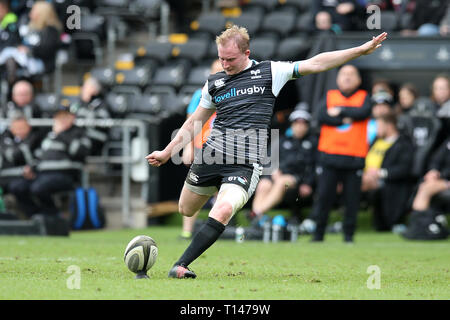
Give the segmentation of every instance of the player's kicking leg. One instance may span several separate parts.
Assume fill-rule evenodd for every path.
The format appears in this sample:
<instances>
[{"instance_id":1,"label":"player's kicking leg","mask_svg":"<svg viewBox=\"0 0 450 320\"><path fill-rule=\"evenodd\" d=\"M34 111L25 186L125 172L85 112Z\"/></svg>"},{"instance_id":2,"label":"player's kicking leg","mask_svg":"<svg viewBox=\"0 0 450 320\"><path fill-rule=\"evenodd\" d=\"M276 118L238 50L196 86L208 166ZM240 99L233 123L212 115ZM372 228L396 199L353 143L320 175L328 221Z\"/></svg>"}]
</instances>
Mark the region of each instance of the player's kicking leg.
<instances>
[{"instance_id":1,"label":"player's kicking leg","mask_svg":"<svg viewBox=\"0 0 450 320\"><path fill-rule=\"evenodd\" d=\"M209 214L208 220L200 229L193 238L191 243L180 258L174 265L167 275L172 278L195 278L196 274L187 268L189 264L196 259L214 243L220 236L233 215L248 201L249 195L242 187L234 184L223 184L220 189L215 203Z\"/></svg>"}]
</instances>

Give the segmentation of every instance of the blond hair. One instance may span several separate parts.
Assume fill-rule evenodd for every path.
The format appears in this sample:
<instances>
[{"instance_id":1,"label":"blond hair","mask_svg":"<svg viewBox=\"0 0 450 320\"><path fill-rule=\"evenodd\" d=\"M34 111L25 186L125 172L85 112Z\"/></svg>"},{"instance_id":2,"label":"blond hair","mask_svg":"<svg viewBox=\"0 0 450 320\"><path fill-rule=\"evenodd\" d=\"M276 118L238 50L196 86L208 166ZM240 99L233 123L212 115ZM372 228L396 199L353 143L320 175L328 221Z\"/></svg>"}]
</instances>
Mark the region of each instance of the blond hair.
<instances>
[{"instance_id":1,"label":"blond hair","mask_svg":"<svg viewBox=\"0 0 450 320\"><path fill-rule=\"evenodd\" d=\"M236 25L232 25L232 26L223 31L220 36L216 36L216 45L224 45L230 41L234 41L242 53L249 49L249 45L250 39L247 29L243 27L240 27Z\"/></svg>"},{"instance_id":2,"label":"blond hair","mask_svg":"<svg viewBox=\"0 0 450 320\"><path fill-rule=\"evenodd\" d=\"M38 14L36 20L30 20L29 25L31 29L37 30L41 30L46 27L51 26L55 28L60 32L61 32L63 28L61 23L52 4L45 1L39 1L34 3L32 10L37 10Z\"/></svg>"}]
</instances>

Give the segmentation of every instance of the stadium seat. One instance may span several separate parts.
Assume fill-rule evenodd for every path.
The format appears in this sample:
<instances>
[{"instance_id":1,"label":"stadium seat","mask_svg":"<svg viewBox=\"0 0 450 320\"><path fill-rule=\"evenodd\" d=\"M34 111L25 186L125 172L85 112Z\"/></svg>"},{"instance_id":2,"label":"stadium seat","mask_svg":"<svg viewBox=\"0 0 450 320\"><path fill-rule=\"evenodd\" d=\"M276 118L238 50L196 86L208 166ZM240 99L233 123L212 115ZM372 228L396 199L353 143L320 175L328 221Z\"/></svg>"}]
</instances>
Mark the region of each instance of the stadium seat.
<instances>
[{"instance_id":1,"label":"stadium seat","mask_svg":"<svg viewBox=\"0 0 450 320\"><path fill-rule=\"evenodd\" d=\"M140 118L136 115L158 115L161 109L161 97L158 95L147 94L143 94L138 96L132 101L132 105L130 107L130 112L127 117L133 117Z\"/></svg>"},{"instance_id":2,"label":"stadium seat","mask_svg":"<svg viewBox=\"0 0 450 320\"><path fill-rule=\"evenodd\" d=\"M262 35L267 35L267 33L275 33L277 37L283 38L293 30L295 26L296 18L296 13L293 11L286 12L272 12L267 14L263 19L259 34Z\"/></svg>"},{"instance_id":3,"label":"stadium seat","mask_svg":"<svg viewBox=\"0 0 450 320\"><path fill-rule=\"evenodd\" d=\"M250 58L260 61L266 60L270 60L273 58L278 42L274 38L269 38L255 37L250 42Z\"/></svg>"},{"instance_id":4,"label":"stadium seat","mask_svg":"<svg viewBox=\"0 0 450 320\"><path fill-rule=\"evenodd\" d=\"M211 69L210 65L203 65L192 68L187 78L187 80L186 84L189 85L193 85L198 87L202 87L207 79L210 73L210 69Z\"/></svg>"},{"instance_id":5,"label":"stadium seat","mask_svg":"<svg viewBox=\"0 0 450 320\"><path fill-rule=\"evenodd\" d=\"M89 71L90 76L95 77L93 78L97 79L104 88L109 88L113 86L115 82L115 72L113 68L94 68Z\"/></svg>"},{"instance_id":6,"label":"stadium seat","mask_svg":"<svg viewBox=\"0 0 450 320\"><path fill-rule=\"evenodd\" d=\"M87 66L102 65L103 61L103 50L101 42L99 37L96 33L82 32L77 32L72 35L71 49L70 49L73 58L76 64Z\"/></svg>"},{"instance_id":7,"label":"stadium seat","mask_svg":"<svg viewBox=\"0 0 450 320\"><path fill-rule=\"evenodd\" d=\"M58 95L54 93L37 93L34 100L36 104L40 110L42 115L41 117L44 118L51 118L53 114L59 107L59 103L60 99Z\"/></svg>"},{"instance_id":8,"label":"stadium seat","mask_svg":"<svg viewBox=\"0 0 450 320\"><path fill-rule=\"evenodd\" d=\"M225 26L226 19L221 13L217 12L213 12L209 13L204 13L199 16L197 20L191 22L191 29L194 35L197 34L205 34L209 35L210 39L214 39L216 36L222 32Z\"/></svg>"},{"instance_id":9,"label":"stadium seat","mask_svg":"<svg viewBox=\"0 0 450 320\"><path fill-rule=\"evenodd\" d=\"M115 81L114 86L132 86L141 88L141 89L148 85L150 77L149 76L149 70L145 67L137 67L127 70L116 70L115 75Z\"/></svg>"},{"instance_id":10,"label":"stadium seat","mask_svg":"<svg viewBox=\"0 0 450 320\"><path fill-rule=\"evenodd\" d=\"M198 64L200 62L207 56L209 47L212 41L201 38L197 38L195 39L191 39L184 43L176 45L174 45L172 52L172 57L179 59L183 59L188 61L192 65Z\"/></svg>"},{"instance_id":11,"label":"stadium seat","mask_svg":"<svg viewBox=\"0 0 450 320\"><path fill-rule=\"evenodd\" d=\"M137 65L141 60L149 60L156 61L161 64L163 64L170 59L171 59L172 55L173 44L169 42L151 41L145 47L143 46L138 48L135 55L135 61Z\"/></svg>"},{"instance_id":12,"label":"stadium seat","mask_svg":"<svg viewBox=\"0 0 450 320\"><path fill-rule=\"evenodd\" d=\"M240 15L241 16L228 18L227 21L226 25L231 26L232 24L244 27L247 29L250 35L254 35L259 31L262 21L262 15L255 14L249 13L244 13Z\"/></svg>"},{"instance_id":13,"label":"stadium seat","mask_svg":"<svg viewBox=\"0 0 450 320\"><path fill-rule=\"evenodd\" d=\"M132 100L141 95L140 88L123 86L113 87L111 92L106 95L106 99L111 111L114 118L123 118L131 110L131 106L133 102Z\"/></svg>"},{"instance_id":14,"label":"stadium seat","mask_svg":"<svg viewBox=\"0 0 450 320\"><path fill-rule=\"evenodd\" d=\"M166 86L170 86L177 89L182 85L185 80L187 69L181 64L175 64L173 65L169 65L163 66L157 69L153 78L151 82L153 87L153 85L159 86L163 85Z\"/></svg>"},{"instance_id":15,"label":"stadium seat","mask_svg":"<svg viewBox=\"0 0 450 320\"><path fill-rule=\"evenodd\" d=\"M295 36L297 37L290 37L282 39L277 47L277 50L274 57L275 60L284 61L295 61L305 59L311 47L310 41L305 36L304 38Z\"/></svg>"},{"instance_id":16,"label":"stadium seat","mask_svg":"<svg viewBox=\"0 0 450 320\"><path fill-rule=\"evenodd\" d=\"M106 39L106 21L104 17L100 15L94 14L90 14L82 13L80 19L80 32L91 33L97 34L100 40L103 41Z\"/></svg>"},{"instance_id":17,"label":"stadium seat","mask_svg":"<svg viewBox=\"0 0 450 320\"><path fill-rule=\"evenodd\" d=\"M281 4L277 10L278 11L285 11L294 10L298 13L308 12L310 9L312 0L283 0L285 1L280 1L280 5Z\"/></svg>"},{"instance_id":18,"label":"stadium seat","mask_svg":"<svg viewBox=\"0 0 450 320\"><path fill-rule=\"evenodd\" d=\"M410 121L410 127L411 136L415 149L412 173L413 177L420 178L425 173L426 165L430 155L433 146L434 146L441 124L439 120L432 115L411 114Z\"/></svg>"},{"instance_id":19,"label":"stadium seat","mask_svg":"<svg viewBox=\"0 0 450 320\"><path fill-rule=\"evenodd\" d=\"M296 23L293 32L310 32L313 28L313 19L312 15L308 12L300 14L297 18Z\"/></svg>"},{"instance_id":20,"label":"stadium seat","mask_svg":"<svg viewBox=\"0 0 450 320\"><path fill-rule=\"evenodd\" d=\"M137 14L143 15L145 17L149 19L155 19L159 18L160 14L160 8L162 1L163 0L133 0L135 1L130 1L129 10L134 13Z\"/></svg>"},{"instance_id":21,"label":"stadium seat","mask_svg":"<svg viewBox=\"0 0 450 320\"><path fill-rule=\"evenodd\" d=\"M245 11L257 9L260 10L264 10L264 12L270 12L274 10L277 6L279 4L279 0L251 0L246 3L243 7Z\"/></svg>"},{"instance_id":22,"label":"stadium seat","mask_svg":"<svg viewBox=\"0 0 450 320\"><path fill-rule=\"evenodd\" d=\"M193 85L183 85L179 90L179 95L183 102L186 106L189 104L194 93L198 90L202 88L201 86Z\"/></svg>"}]
</instances>

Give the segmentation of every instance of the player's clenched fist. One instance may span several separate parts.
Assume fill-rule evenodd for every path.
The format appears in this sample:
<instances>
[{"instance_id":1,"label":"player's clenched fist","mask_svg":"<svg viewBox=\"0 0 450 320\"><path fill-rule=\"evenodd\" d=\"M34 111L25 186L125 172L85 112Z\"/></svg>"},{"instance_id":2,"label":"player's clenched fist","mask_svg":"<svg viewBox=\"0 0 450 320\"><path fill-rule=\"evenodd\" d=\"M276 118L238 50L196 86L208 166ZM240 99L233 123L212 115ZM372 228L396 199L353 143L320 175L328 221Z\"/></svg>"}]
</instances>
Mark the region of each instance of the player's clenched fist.
<instances>
[{"instance_id":1,"label":"player's clenched fist","mask_svg":"<svg viewBox=\"0 0 450 320\"><path fill-rule=\"evenodd\" d=\"M150 165L157 167L158 167L167 162L170 157L170 153L168 153L164 151L155 151L145 157Z\"/></svg>"}]
</instances>

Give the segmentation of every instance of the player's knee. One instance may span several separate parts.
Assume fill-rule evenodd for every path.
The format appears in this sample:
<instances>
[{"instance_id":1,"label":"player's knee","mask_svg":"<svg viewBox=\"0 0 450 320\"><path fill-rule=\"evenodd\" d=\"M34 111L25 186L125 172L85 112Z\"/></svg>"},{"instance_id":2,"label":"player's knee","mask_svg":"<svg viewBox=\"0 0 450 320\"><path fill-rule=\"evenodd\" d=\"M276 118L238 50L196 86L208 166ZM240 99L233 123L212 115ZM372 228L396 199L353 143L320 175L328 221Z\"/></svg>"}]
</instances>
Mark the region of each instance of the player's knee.
<instances>
[{"instance_id":1,"label":"player's knee","mask_svg":"<svg viewBox=\"0 0 450 320\"><path fill-rule=\"evenodd\" d=\"M184 216L189 217L193 216L194 215L196 211L192 210L189 209L186 205L179 203L178 208L179 213Z\"/></svg>"},{"instance_id":2,"label":"player's knee","mask_svg":"<svg viewBox=\"0 0 450 320\"><path fill-rule=\"evenodd\" d=\"M232 205L227 202L219 202L212 211L210 215L211 217L220 222L224 224L227 224L231 218L233 214L233 209Z\"/></svg>"}]
</instances>

